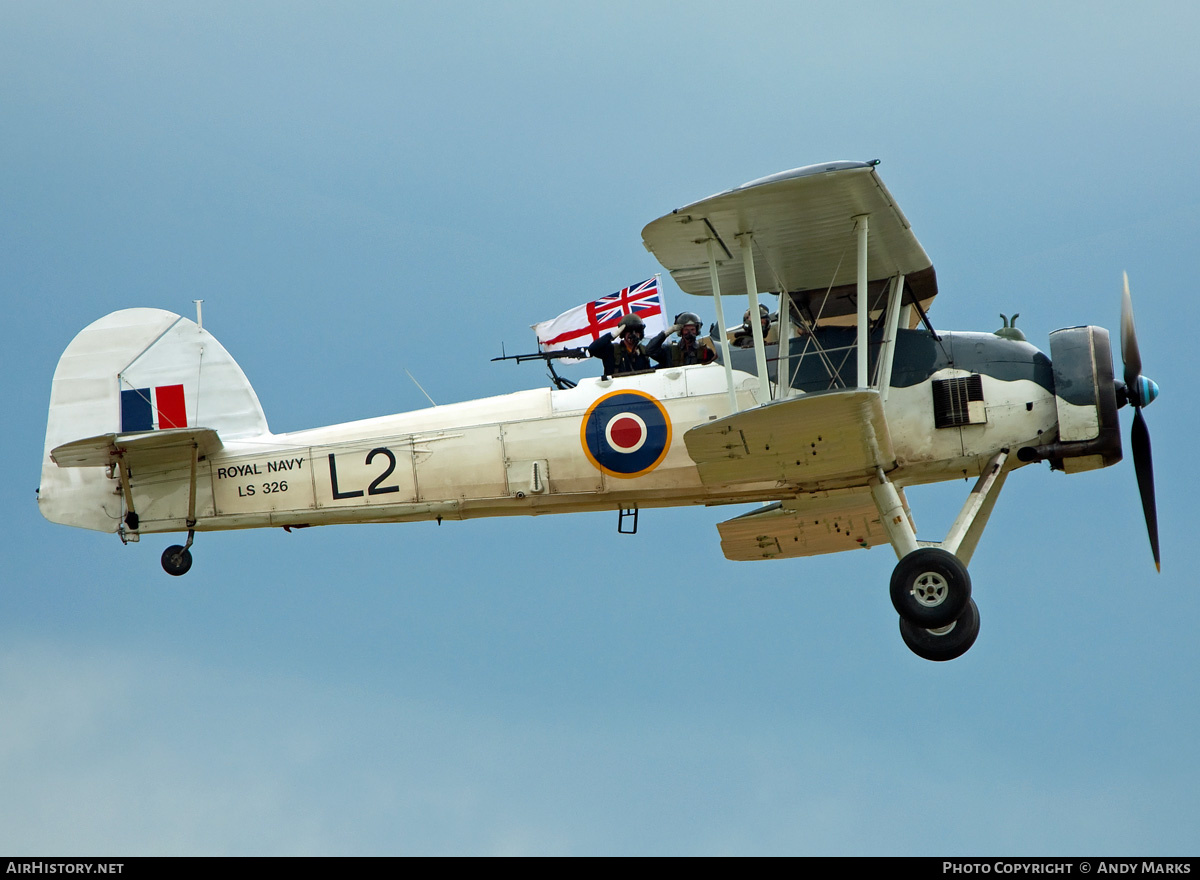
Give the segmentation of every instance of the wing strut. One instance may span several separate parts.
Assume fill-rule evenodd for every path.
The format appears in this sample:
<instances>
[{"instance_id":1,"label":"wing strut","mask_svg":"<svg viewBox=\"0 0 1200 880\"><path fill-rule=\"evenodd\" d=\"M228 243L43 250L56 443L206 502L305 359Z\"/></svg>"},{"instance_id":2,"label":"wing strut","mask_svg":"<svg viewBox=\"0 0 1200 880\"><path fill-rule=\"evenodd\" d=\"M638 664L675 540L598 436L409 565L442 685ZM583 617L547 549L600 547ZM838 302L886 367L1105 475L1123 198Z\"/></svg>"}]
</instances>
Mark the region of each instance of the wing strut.
<instances>
[{"instance_id":1,"label":"wing strut","mask_svg":"<svg viewBox=\"0 0 1200 880\"><path fill-rule=\"evenodd\" d=\"M868 369L868 225L869 214L861 214L853 218L856 222L857 242L857 388L869 388Z\"/></svg>"},{"instance_id":2,"label":"wing strut","mask_svg":"<svg viewBox=\"0 0 1200 880\"><path fill-rule=\"evenodd\" d=\"M727 383L727 387L730 404L730 415L737 413L738 409L732 374L731 357L721 299L720 288L714 249L714 237L709 237L706 242L709 271L720 340L724 355L722 359Z\"/></svg>"},{"instance_id":3,"label":"wing strut","mask_svg":"<svg viewBox=\"0 0 1200 880\"><path fill-rule=\"evenodd\" d=\"M760 405L771 401L770 386L765 354L765 343L760 316L757 281L752 250L753 244L753 232L748 232L737 235L740 241L741 253L745 276L745 282L748 295L756 363L760 387Z\"/></svg>"},{"instance_id":4,"label":"wing strut","mask_svg":"<svg viewBox=\"0 0 1200 880\"><path fill-rule=\"evenodd\" d=\"M791 396L791 360L790 351L792 334L791 307L790 299L786 290L782 290L779 295L778 326L777 371L776 393L778 398L785 399Z\"/></svg>"},{"instance_id":5,"label":"wing strut","mask_svg":"<svg viewBox=\"0 0 1200 880\"><path fill-rule=\"evenodd\" d=\"M887 402L893 365L905 280L905 273L900 273L893 280L888 302L883 352L881 353L878 380L878 386L883 402Z\"/></svg>"}]
</instances>

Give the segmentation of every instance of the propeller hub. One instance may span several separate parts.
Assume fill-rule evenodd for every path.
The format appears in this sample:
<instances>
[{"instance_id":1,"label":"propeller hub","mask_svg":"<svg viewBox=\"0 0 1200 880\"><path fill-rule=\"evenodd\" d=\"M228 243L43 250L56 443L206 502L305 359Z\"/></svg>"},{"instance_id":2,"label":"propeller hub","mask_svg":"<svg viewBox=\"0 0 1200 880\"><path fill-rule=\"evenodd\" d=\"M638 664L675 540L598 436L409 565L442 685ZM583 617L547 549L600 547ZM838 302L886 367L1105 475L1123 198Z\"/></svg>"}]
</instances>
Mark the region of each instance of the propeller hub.
<instances>
[{"instance_id":1,"label":"propeller hub","mask_svg":"<svg viewBox=\"0 0 1200 880\"><path fill-rule=\"evenodd\" d=\"M1159 393L1159 387L1154 381L1144 376L1139 376L1135 384L1134 398L1133 405L1139 407L1143 407L1147 406L1155 400Z\"/></svg>"}]
</instances>

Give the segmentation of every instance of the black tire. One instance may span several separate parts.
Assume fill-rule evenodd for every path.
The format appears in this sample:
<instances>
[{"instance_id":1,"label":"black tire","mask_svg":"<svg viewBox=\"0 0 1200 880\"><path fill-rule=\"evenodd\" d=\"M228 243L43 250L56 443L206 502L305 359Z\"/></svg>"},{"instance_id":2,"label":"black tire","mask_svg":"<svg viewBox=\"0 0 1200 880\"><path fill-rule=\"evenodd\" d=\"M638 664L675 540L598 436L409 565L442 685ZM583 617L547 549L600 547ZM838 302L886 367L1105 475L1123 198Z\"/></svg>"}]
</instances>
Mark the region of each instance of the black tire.
<instances>
[{"instance_id":1,"label":"black tire","mask_svg":"<svg viewBox=\"0 0 1200 880\"><path fill-rule=\"evenodd\" d=\"M935 662L956 659L972 647L979 633L980 619L977 607L973 600L968 600L967 606L959 617L950 627L934 630L916 627L901 618L899 624L902 638L911 651L921 658Z\"/></svg>"},{"instance_id":2,"label":"black tire","mask_svg":"<svg viewBox=\"0 0 1200 880\"><path fill-rule=\"evenodd\" d=\"M165 549L161 557L161 563L164 570L172 576L181 576L190 570L192 563L192 556L189 549L179 545L172 545Z\"/></svg>"},{"instance_id":3,"label":"black tire","mask_svg":"<svg viewBox=\"0 0 1200 880\"><path fill-rule=\"evenodd\" d=\"M971 595L971 580L966 568L956 556L940 548L920 548L901 559L893 571L890 588L892 602L899 616L916 627L930 629L947 626L956 621L966 607Z\"/></svg>"}]
</instances>

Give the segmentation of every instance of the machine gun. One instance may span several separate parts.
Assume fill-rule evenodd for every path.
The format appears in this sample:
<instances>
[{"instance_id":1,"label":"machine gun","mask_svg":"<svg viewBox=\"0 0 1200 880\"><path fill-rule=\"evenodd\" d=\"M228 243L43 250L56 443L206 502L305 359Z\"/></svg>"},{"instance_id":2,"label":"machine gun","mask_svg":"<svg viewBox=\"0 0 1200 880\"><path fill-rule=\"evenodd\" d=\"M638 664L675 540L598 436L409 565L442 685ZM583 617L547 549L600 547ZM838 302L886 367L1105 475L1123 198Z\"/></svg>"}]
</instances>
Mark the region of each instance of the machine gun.
<instances>
[{"instance_id":1,"label":"machine gun","mask_svg":"<svg viewBox=\"0 0 1200 880\"><path fill-rule=\"evenodd\" d=\"M535 360L541 360L545 362L549 370L550 376L558 390L563 390L576 387L576 383L558 374L554 367L554 360L563 358L586 359L592 356L586 348L571 348L550 351L511 355L503 355L492 359L492 361L514 360L518 363Z\"/></svg>"}]
</instances>

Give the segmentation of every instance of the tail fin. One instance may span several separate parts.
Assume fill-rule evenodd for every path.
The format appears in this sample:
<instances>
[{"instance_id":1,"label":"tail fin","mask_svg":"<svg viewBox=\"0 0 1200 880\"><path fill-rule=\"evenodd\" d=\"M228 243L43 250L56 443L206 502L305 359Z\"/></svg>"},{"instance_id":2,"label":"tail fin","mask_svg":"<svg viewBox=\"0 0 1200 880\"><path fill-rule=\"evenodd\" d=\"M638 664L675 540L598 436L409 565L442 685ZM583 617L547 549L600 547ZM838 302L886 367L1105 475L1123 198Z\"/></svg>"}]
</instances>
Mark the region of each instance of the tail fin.
<instances>
[{"instance_id":1,"label":"tail fin","mask_svg":"<svg viewBox=\"0 0 1200 880\"><path fill-rule=\"evenodd\" d=\"M241 369L216 338L190 320L164 310L139 308L117 311L89 325L74 338L60 358L53 378L38 503L42 513L49 521L104 531L116 531L123 515L120 485L103 467L58 467L49 455L59 445L94 436L190 427L214 428L224 440L270 433L258 398Z\"/></svg>"}]
</instances>

